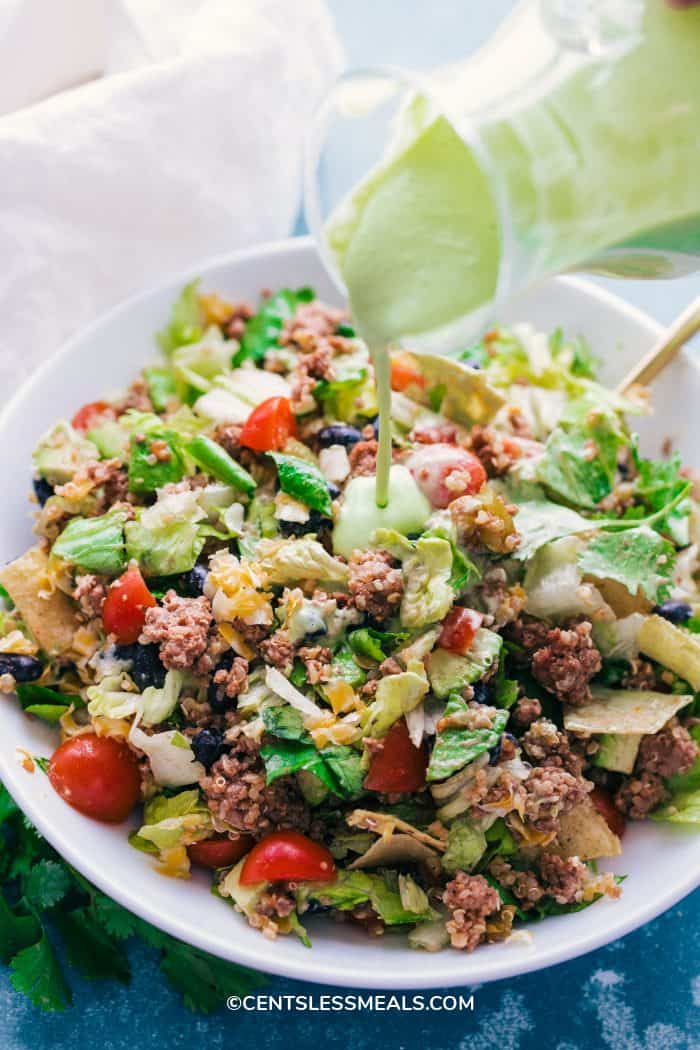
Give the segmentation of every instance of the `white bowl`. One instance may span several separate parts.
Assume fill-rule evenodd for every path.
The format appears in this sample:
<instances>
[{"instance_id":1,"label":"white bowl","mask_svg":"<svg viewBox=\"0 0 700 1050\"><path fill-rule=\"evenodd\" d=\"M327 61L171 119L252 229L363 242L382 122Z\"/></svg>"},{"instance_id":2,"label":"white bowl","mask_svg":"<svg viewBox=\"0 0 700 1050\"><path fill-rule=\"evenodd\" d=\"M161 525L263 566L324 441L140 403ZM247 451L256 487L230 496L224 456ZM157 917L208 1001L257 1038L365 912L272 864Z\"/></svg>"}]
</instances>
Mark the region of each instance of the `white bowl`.
<instances>
[{"instance_id":1,"label":"white bowl","mask_svg":"<svg viewBox=\"0 0 700 1050\"><path fill-rule=\"evenodd\" d=\"M19 764L17 748L49 756L57 738L46 726L25 716L11 699L0 701L0 776L24 811L57 850L86 877L133 912L183 940L222 957L270 972L321 983L376 988L425 988L489 981L560 963L602 945L640 926L689 893L700 882L700 838L675 827L649 824L628 827L622 856L609 866L628 877L619 902L603 901L580 913L532 925L532 944L488 945L469 955L451 950L430 954L410 950L401 934L370 941L362 932L317 917L308 922L314 949L307 950L292 936L270 942L254 931L227 904L210 895L208 878L198 873L189 881L168 880L154 871L148 857L127 846L127 826L105 826L81 816L58 798L41 772L27 773ZM164 287L124 304L90 327L50 360L13 399L0 418L0 446L4 451L5 492L13 497L5 507L0 553L3 562L21 553L33 540L26 496L30 488L32 447L49 423L59 416L70 416L81 404L125 385L154 353L153 333L162 326L174 297L186 280L201 274L204 286L229 296L255 298L262 287L313 285L323 298L337 298L309 239L295 239L209 262ZM558 326L586 336L605 361L605 379L613 380L653 342L660 329L646 315L577 278L558 278L529 293L503 313L503 321L529 320L548 331ZM698 457L689 434L700 399L700 375L690 359L681 357L658 386L656 420L645 421L643 439L648 453L657 454L664 436L674 437L689 463Z\"/></svg>"}]
</instances>

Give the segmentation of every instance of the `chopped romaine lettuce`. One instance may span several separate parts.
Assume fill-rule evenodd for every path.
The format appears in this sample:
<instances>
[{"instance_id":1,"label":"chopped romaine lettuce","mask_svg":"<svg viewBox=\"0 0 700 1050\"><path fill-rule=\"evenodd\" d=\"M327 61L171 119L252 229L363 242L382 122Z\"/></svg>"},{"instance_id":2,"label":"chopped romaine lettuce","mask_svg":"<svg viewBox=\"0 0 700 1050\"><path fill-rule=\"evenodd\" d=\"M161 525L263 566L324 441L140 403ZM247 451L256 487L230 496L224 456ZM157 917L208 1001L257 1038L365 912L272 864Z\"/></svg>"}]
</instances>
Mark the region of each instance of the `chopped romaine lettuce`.
<instances>
[{"instance_id":1,"label":"chopped romaine lettuce","mask_svg":"<svg viewBox=\"0 0 700 1050\"><path fill-rule=\"evenodd\" d=\"M104 515L91 518L72 518L52 546L52 555L80 568L88 572L113 576L119 575L125 568L128 560L125 552L124 529L127 516L125 512L113 510Z\"/></svg>"},{"instance_id":2,"label":"chopped romaine lettuce","mask_svg":"<svg viewBox=\"0 0 700 1050\"><path fill-rule=\"evenodd\" d=\"M268 350L276 347L285 321L292 317L298 304L311 301L315 295L311 288L305 287L297 290L282 289L263 301L257 313L248 321L238 349L234 356L233 362L236 367L247 359L260 363Z\"/></svg>"},{"instance_id":3,"label":"chopped romaine lettuce","mask_svg":"<svg viewBox=\"0 0 700 1050\"><path fill-rule=\"evenodd\" d=\"M155 782L162 787L181 787L197 783L205 772L204 766L196 760L189 742L178 730L172 730L155 733L149 735L134 724L129 732L129 740L132 745L147 755Z\"/></svg>"},{"instance_id":4,"label":"chopped romaine lettuce","mask_svg":"<svg viewBox=\"0 0 700 1050\"><path fill-rule=\"evenodd\" d=\"M199 524L207 517L201 505L196 490L162 496L152 506L142 510L136 519L125 524L127 558L137 560L144 574L165 576L189 571L195 563L204 545L206 538Z\"/></svg>"},{"instance_id":5,"label":"chopped romaine lettuce","mask_svg":"<svg viewBox=\"0 0 700 1050\"><path fill-rule=\"evenodd\" d=\"M404 589L400 609L400 618L402 626L413 629L441 621L451 609L455 596L451 583L453 563L452 546L448 540L435 536L424 535L415 541L410 541L394 530L378 529L373 536L373 545L386 550L401 561Z\"/></svg>"},{"instance_id":6,"label":"chopped romaine lettuce","mask_svg":"<svg viewBox=\"0 0 700 1050\"><path fill-rule=\"evenodd\" d=\"M471 729L466 725L459 725L459 718L465 716L469 713L468 703L457 693L452 693L446 706L444 717L447 721L446 727L438 732L431 756L426 778L429 782L445 780L484 753L497 745L508 721L508 710L498 710L494 716L492 728Z\"/></svg>"},{"instance_id":7,"label":"chopped romaine lettuce","mask_svg":"<svg viewBox=\"0 0 700 1050\"><path fill-rule=\"evenodd\" d=\"M144 822L135 836L130 839L131 843L139 849L141 842L153 845L158 852L178 846L185 846L210 836L213 831L212 817L206 803L202 801L198 789L193 789L169 796L158 795L146 802L143 817Z\"/></svg>"},{"instance_id":8,"label":"chopped romaine lettuce","mask_svg":"<svg viewBox=\"0 0 700 1050\"><path fill-rule=\"evenodd\" d=\"M412 661L405 672L386 676L380 679L374 699L368 710L367 716L363 727L366 735L373 737L383 737L397 720L417 706L429 691L429 684L423 664L419 661Z\"/></svg>"},{"instance_id":9,"label":"chopped romaine lettuce","mask_svg":"<svg viewBox=\"0 0 700 1050\"><path fill-rule=\"evenodd\" d=\"M460 869L467 872L471 871L477 864L487 849L487 842L485 834L480 828L476 827L465 817L461 816L456 818L450 825L448 833L447 848L441 859L443 869L450 874Z\"/></svg>"},{"instance_id":10,"label":"chopped romaine lettuce","mask_svg":"<svg viewBox=\"0 0 700 1050\"><path fill-rule=\"evenodd\" d=\"M328 554L323 545L311 537L303 537L296 539L262 539L255 549L256 562L266 575L270 583L284 585L292 585L306 579L316 579L320 581L342 583L347 580L348 570L344 563Z\"/></svg>"},{"instance_id":11,"label":"chopped romaine lettuce","mask_svg":"<svg viewBox=\"0 0 700 1050\"><path fill-rule=\"evenodd\" d=\"M434 917L432 909L428 906L418 913L405 908L398 887L398 877L396 877L396 886L391 886L391 873L377 874L360 871L339 870L337 882L313 887L310 894L311 898L342 911L350 910L368 901L387 926L425 921Z\"/></svg>"},{"instance_id":12,"label":"chopped romaine lettuce","mask_svg":"<svg viewBox=\"0 0 700 1050\"><path fill-rule=\"evenodd\" d=\"M172 306L170 320L166 327L157 334L157 341L164 353L170 355L177 348L183 345L197 342L202 336L202 319L198 299L198 291L199 279L195 279L184 287Z\"/></svg>"},{"instance_id":13,"label":"chopped romaine lettuce","mask_svg":"<svg viewBox=\"0 0 700 1050\"><path fill-rule=\"evenodd\" d=\"M149 366L142 371L148 387L149 395L154 408L158 413L165 412L177 397L178 393L176 378L172 369L167 366Z\"/></svg>"}]
</instances>

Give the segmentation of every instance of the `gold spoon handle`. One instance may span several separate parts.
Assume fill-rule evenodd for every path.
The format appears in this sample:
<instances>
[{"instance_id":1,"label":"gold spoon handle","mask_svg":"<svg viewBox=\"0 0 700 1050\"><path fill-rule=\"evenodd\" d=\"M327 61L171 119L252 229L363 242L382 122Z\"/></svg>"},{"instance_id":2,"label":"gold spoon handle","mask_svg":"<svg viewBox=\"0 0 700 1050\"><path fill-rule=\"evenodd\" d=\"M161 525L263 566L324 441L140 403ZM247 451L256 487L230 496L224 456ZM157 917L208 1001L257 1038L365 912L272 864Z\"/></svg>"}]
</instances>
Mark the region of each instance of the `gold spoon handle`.
<instances>
[{"instance_id":1,"label":"gold spoon handle","mask_svg":"<svg viewBox=\"0 0 700 1050\"><path fill-rule=\"evenodd\" d=\"M669 362L673 360L685 344L700 328L700 296L689 305L669 327L650 352L643 357L626 376L617 387L617 393L625 395L634 384L649 384Z\"/></svg>"}]
</instances>

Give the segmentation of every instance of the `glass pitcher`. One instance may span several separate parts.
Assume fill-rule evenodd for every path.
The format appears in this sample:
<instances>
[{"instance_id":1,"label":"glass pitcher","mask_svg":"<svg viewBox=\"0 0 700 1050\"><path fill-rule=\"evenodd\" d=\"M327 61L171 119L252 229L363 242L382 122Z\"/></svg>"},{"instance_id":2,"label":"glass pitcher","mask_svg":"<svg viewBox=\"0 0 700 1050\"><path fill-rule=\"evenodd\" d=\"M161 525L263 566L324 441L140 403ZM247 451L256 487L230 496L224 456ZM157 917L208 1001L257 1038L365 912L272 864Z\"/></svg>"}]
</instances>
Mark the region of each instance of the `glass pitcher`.
<instances>
[{"instance_id":1,"label":"glass pitcher","mask_svg":"<svg viewBox=\"0 0 700 1050\"><path fill-rule=\"evenodd\" d=\"M488 323L502 298L550 274L577 269L611 276L668 277L700 269L700 8L673 9L661 0L524 0L480 53L423 78L394 69L352 72L338 82L318 115L307 149L306 218L328 265L348 294L363 336L376 344L407 337L419 348L447 349Z\"/></svg>"}]
</instances>

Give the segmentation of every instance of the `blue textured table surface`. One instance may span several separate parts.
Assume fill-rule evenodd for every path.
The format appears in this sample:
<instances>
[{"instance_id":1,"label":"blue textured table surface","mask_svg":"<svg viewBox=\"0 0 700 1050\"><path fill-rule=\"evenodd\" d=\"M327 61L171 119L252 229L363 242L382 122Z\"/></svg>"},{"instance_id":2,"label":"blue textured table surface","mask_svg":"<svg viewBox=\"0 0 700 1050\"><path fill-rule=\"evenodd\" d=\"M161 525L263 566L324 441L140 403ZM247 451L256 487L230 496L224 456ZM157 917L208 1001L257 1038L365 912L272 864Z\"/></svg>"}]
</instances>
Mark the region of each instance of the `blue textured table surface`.
<instances>
[{"instance_id":1,"label":"blue textured table surface","mask_svg":"<svg viewBox=\"0 0 700 1050\"><path fill-rule=\"evenodd\" d=\"M291 1046L322 1037L327 1047L352 1045L357 1050L384 1042L394 1047L466 1050L598 1050L700 1050L700 890L644 928L592 954L549 971L474 989L474 1010L458 1012L321 1014L299 1011L230 1014L224 1009L206 1019L187 1012L163 979L148 948L132 950L132 987L74 981L75 1005L62 1015L43 1016L11 991L6 972L0 971L0 1050L67 1050L84 1044L114 1050L206 1047L211 1050L237 1043L262 1049ZM501 18L513 7L511 0L491 0L488 5L467 0L440 0L439 4L405 0L329 0L351 64L393 63L420 68L460 58L486 39ZM694 277L670 283L601 282L663 321L669 321L700 289L700 278ZM272 978L265 993L315 993L339 991Z\"/></svg>"}]
</instances>

